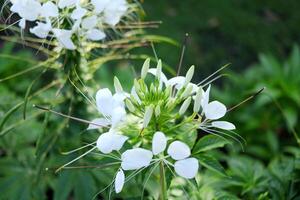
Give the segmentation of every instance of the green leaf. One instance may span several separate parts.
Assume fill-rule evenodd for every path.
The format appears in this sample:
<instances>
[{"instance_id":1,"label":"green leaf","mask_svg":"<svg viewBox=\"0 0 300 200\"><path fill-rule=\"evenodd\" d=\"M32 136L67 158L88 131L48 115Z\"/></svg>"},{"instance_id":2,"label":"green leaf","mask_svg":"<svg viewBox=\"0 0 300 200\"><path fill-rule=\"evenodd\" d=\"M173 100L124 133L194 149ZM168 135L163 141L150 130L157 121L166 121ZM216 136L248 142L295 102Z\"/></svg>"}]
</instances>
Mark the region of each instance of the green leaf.
<instances>
[{"instance_id":1,"label":"green leaf","mask_svg":"<svg viewBox=\"0 0 300 200\"><path fill-rule=\"evenodd\" d=\"M198 153L207 151L213 149L223 147L227 144L230 143L226 140L222 138L212 135L208 135L203 137L198 141L193 149L193 154L198 154Z\"/></svg>"},{"instance_id":2,"label":"green leaf","mask_svg":"<svg viewBox=\"0 0 300 200\"><path fill-rule=\"evenodd\" d=\"M199 154L195 157L197 157L201 165L202 165L206 168L215 172L216 172L221 175L226 176L227 176L227 175L224 169L220 163L213 157L207 154Z\"/></svg>"}]
</instances>

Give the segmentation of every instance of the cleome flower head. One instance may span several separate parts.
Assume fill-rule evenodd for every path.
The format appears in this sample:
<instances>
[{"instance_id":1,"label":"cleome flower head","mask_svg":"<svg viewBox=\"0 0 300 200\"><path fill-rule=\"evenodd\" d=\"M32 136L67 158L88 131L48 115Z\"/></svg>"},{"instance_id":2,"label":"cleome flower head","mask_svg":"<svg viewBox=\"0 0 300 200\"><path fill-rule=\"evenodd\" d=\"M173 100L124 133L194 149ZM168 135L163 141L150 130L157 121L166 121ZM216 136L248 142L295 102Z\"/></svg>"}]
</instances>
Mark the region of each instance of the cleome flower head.
<instances>
[{"instance_id":1,"label":"cleome flower head","mask_svg":"<svg viewBox=\"0 0 300 200\"><path fill-rule=\"evenodd\" d=\"M107 35L106 29L113 29L120 23L122 19L130 13L134 4L130 3L125 0L44 0L9 0L8 6L11 12L18 15L21 19L19 20L18 24L21 29L25 29L28 21L30 22L34 22L34 26L29 28L30 32L39 38L55 38L57 41L59 46L66 49L73 50L78 46L82 45L82 41L99 41L105 39Z\"/></svg>"},{"instance_id":2,"label":"cleome flower head","mask_svg":"<svg viewBox=\"0 0 300 200\"><path fill-rule=\"evenodd\" d=\"M222 136L223 131L231 131L236 128L232 123L218 120L226 115L227 110L225 105L218 101L209 101L210 90L211 86L208 84L202 86L191 82L195 69L193 65L184 76L177 76L170 79L162 72L162 62L158 61L156 68L150 68L150 59L146 59L141 71L141 78L134 79L134 83L130 91L124 91L119 80L115 77L114 81L115 91L114 95L108 88L100 89L96 95L96 102L99 114L99 118L92 120L88 128L89 130L96 129L103 131L96 142L95 150L97 148L101 155L115 158L119 162L114 181L114 185L116 193L120 193L124 185L133 175L126 177L128 171L133 171L137 173L151 166L157 167L159 165L166 166L169 171L181 177L188 179L192 179L196 177L200 166L198 159L193 150L198 138L198 131L202 130L213 134ZM207 85L205 92L202 88Z\"/></svg>"}]
</instances>

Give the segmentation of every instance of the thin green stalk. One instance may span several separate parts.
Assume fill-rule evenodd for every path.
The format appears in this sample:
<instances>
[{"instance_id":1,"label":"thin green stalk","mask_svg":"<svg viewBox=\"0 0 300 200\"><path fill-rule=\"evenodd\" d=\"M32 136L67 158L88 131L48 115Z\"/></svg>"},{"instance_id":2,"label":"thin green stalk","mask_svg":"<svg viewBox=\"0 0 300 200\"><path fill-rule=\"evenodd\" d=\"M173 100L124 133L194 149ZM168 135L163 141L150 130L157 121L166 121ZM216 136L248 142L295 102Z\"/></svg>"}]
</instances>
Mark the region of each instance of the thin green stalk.
<instances>
[{"instance_id":1,"label":"thin green stalk","mask_svg":"<svg viewBox=\"0 0 300 200\"><path fill-rule=\"evenodd\" d=\"M167 196L166 183L165 174L164 163L162 160L160 163L160 189L161 187L160 196L160 200L167 200Z\"/></svg>"}]
</instances>

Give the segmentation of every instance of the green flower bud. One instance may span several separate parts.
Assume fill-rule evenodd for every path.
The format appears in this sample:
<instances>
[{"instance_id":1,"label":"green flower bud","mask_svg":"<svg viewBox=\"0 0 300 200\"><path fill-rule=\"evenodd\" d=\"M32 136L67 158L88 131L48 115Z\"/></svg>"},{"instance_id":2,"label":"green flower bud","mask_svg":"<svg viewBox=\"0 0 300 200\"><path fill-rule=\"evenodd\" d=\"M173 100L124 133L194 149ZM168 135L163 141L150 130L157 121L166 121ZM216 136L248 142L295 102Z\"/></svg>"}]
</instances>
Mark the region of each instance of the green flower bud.
<instances>
[{"instance_id":1,"label":"green flower bud","mask_svg":"<svg viewBox=\"0 0 300 200\"><path fill-rule=\"evenodd\" d=\"M145 79L146 76L148 72L150 65L150 58L147 58L144 63L141 71L141 78L144 79Z\"/></svg>"},{"instance_id":2,"label":"green flower bud","mask_svg":"<svg viewBox=\"0 0 300 200\"><path fill-rule=\"evenodd\" d=\"M115 92L118 93L123 92L123 89L121 84L118 78L115 76L114 79L114 84Z\"/></svg>"},{"instance_id":3,"label":"green flower bud","mask_svg":"<svg viewBox=\"0 0 300 200\"><path fill-rule=\"evenodd\" d=\"M194 105L193 109L194 113L198 113L200 109L202 96L202 89L203 88L199 87L196 93L195 99L194 101Z\"/></svg>"},{"instance_id":4,"label":"green flower bud","mask_svg":"<svg viewBox=\"0 0 300 200\"><path fill-rule=\"evenodd\" d=\"M186 84L190 83L191 80L194 74L194 68L195 68L193 64L189 69L187 73L186 74L186 79L184 85L188 85Z\"/></svg>"},{"instance_id":5,"label":"green flower bud","mask_svg":"<svg viewBox=\"0 0 300 200\"><path fill-rule=\"evenodd\" d=\"M185 113L189 106L191 102L191 97L188 97L183 103L181 107L180 106L179 115L183 115Z\"/></svg>"},{"instance_id":6,"label":"green flower bud","mask_svg":"<svg viewBox=\"0 0 300 200\"><path fill-rule=\"evenodd\" d=\"M135 111L135 107L134 106L131 102L130 100L126 99L125 102L126 106L130 112L134 112Z\"/></svg>"},{"instance_id":7,"label":"green flower bud","mask_svg":"<svg viewBox=\"0 0 300 200\"><path fill-rule=\"evenodd\" d=\"M160 115L161 111L160 110L160 106L158 104L155 108L155 116L158 117Z\"/></svg>"},{"instance_id":8,"label":"green flower bud","mask_svg":"<svg viewBox=\"0 0 300 200\"><path fill-rule=\"evenodd\" d=\"M152 117L153 113L153 106L147 106L145 110L144 118L143 123L143 128L146 128L148 125Z\"/></svg>"}]
</instances>

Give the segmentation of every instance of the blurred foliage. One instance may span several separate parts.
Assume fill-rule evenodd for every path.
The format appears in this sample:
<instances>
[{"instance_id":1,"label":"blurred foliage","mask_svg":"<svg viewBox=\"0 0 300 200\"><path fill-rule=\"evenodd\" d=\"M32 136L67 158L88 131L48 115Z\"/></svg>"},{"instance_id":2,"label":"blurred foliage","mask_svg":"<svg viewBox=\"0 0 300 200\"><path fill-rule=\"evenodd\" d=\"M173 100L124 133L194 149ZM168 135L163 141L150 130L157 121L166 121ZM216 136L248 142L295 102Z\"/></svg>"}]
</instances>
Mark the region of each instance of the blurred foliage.
<instances>
[{"instance_id":1,"label":"blurred foliage","mask_svg":"<svg viewBox=\"0 0 300 200\"><path fill-rule=\"evenodd\" d=\"M159 29L154 30L156 34L166 35L181 42L185 33L189 33L190 37L187 47L187 51L184 62L190 65L194 64L202 70L199 74L199 81L207 74L227 63L232 63L235 70L241 70L257 60L256 56L258 52L262 52L271 53L280 58L285 58L290 47L293 42L300 43L299 33L300 29L298 25L300 18L298 10L300 9L300 2L293 0L269 0L265 1L255 0L250 1L234 0L221 1L217 0L191 0L187 2L179 0L167 1L162 1L158 3L154 3L146 0L143 5L147 15L146 20L162 20L163 23ZM164 61L176 67L179 59L179 51L170 51L168 47L159 46L157 55L168 58Z\"/></svg>"}]
</instances>

